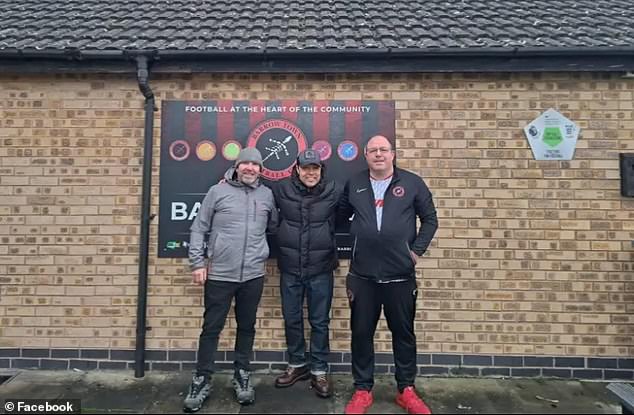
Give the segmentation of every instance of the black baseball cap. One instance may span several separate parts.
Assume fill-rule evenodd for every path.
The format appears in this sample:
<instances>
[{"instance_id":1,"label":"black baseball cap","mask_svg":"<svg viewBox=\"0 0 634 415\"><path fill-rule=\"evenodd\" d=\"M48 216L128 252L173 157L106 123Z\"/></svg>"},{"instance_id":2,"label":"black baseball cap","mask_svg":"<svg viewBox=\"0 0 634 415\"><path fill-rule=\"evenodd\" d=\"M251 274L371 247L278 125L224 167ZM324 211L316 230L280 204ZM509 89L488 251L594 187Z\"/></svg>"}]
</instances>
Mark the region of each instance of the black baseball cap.
<instances>
[{"instance_id":1,"label":"black baseball cap","mask_svg":"<svg viewBox=\"0 0 634 415\"><path fill-rule=\"evenodd\" d=\"M312 149L307 149L299 153L297 160L297 164L301 167L307 166L312 164L321 166L321 160L320 156L318 152Z\"/></svg>"}]
</instances>

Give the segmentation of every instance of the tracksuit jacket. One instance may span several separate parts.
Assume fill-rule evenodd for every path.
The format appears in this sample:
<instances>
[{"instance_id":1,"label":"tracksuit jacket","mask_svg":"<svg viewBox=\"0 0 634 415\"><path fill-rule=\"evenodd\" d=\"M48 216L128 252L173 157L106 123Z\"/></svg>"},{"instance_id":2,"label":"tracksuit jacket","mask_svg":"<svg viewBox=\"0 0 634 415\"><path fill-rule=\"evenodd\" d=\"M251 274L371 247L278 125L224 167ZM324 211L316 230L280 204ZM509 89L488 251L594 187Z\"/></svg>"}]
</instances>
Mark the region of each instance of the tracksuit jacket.
<instances>
[{"instance_id":1,"label":"tracksuit jacket","mask_svg":"<svg viewBox=\"0 0 634 415\"><path fill-rule=\"evenodd\" d=\"M375 200L368 169L352 177L347 181L340 203L339 219L348 218L354 213L350 230L354 240L350 270L350 275L360 277L378 282L415 278L415 263L411 256L410 251L420 256L426 251L438 227L436 212L431 193L422 179L411 172L395 167L392 180L384 195L384 200L381 230L377 231ZM422 224L417 231L416 222L417 216Z\"/></svg>"}]
</instances>

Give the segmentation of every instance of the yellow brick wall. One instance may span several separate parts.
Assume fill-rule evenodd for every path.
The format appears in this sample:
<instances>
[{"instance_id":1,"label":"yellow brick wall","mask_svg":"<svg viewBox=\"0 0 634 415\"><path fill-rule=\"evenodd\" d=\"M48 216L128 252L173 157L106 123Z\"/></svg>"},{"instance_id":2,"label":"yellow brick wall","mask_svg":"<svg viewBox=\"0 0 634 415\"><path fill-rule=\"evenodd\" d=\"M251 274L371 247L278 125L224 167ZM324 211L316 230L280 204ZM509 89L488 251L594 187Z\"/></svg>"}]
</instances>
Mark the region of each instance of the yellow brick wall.
<instances>
[{"instance_id":1,"label":"yellow brick wall","mask_svg":"<svg viewBox=\"0 0 634 415\"><path fill-rule=\"evenodd\" d=\"M157 75L150 81L160 107L161 99L334 99L395 100L397 112L396 130L399 165L424 176L434 195L441 224L429 254L418 264L421 292L417 314L418 352L634 356L634 273L633 268L634 200L619 196L619 152L634 152L634 81L615 74L560 74L248 75ZM136 295L144 104L133 75L0 75L0 77L0 347L133 349L135 341ZM148 317L150 327L147 343L149 349L195 349L201 321L201 289L192 285L185 260L156 259L157 221L152 224ZM581 135L573 161L534 161L521 128L551 106L580 125ZM276 267L271 262L259 313L256 348L263 351L285 349ZM348 308L344 294L345 266L337 274L331 333L333 351L349 351ZM155 121L153 212L158 212L160 111ZM376 337L377 351L391 351L390 336L382 320ZM229 319L220 345L224 349L232 349L235 324Z\"/></svg>"}]
</instances>

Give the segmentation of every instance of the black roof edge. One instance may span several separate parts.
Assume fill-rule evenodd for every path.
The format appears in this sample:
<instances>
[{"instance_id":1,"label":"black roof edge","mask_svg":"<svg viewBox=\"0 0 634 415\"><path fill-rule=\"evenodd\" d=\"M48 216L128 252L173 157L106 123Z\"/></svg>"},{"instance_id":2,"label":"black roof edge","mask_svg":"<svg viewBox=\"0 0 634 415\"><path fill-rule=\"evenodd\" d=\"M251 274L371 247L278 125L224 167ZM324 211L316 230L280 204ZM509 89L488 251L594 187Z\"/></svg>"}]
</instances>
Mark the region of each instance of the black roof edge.
<instances>
[{"instance_id":1,"label":"black roof edge","mask_svg":"<svg viewBox=\"0 0 634 415\"><path fill-rule=\"evenodd\" d=\"M116 50L92 50L82 51L78 57L78 58L82 60L89 59L114 59L119 58L126 59L130 58L130 54L126 51L122 50Z\"/></svg>"},{"instance_id":2,"label":"black roof edge","mask_svg":"<svg viewBox=\"0 0 634 415\"><path fill-rule=\"evenodd\" d=\"M377 48L355 49L348 48L336 49L225 49L204 50L188 49L178 50L136 49L103 49L81 50L75 48L59 49L0 49L0 59L62 59L66 60L109 59L129 59L134 56L143 55L153 58L164 59L180 59L185 60L194 59L228 57L250 59L275 58L328 57L337 58L390 57L408 58L440 56L445 57L454 56L458 57L517 56L623 56L634 55L634 46L628 47L585 47L581 48L555 47L542 48L538 47L445 48Z\"/></svg>"},{"instance_id":3,"label":"black roof edge","mask_svg":"<svg viewBox=\"0 0 634 415\"><path fill-rule=\"evenodd\" d=\"M449 48L441 49L429 48L425 49L415 48L394 48L338 49L257 49L235 50L226 49L220 50L157 50L157 57L167 59L193 59L222 57L243 58L302 58L309 57L332 58L346 58L395 57L404 58L431 57L435 56L444 57L454 56L458 57L519 56L613 56L634 55L634 47L584 48L568 48L560 47L546 48L528 47L524 48L510 47L494 47L490 48Z\"/></svg>"},{"instance_id":4,"label":"black roof edge","mask_svg":"<svg viewBox=\"0 0 634 415\"><path fill-rule=\"evenodd\" d=\"M80 55L79 49L70 48L64 49L44 49L26 48L24 49L0 49L0 59L4 58L19 59L54 59L69 60L78 59Z\"/></svg>"},{"instance_id":5,"label":"black roof edge","mask_svg":"<svg viewBox=\"0 0 634 415\"><path fill-rule=\"evenodd\" d=\"M253 72L274 73L309 72L313 73L342 72L534 72L578 71L625 72L634 71L634 47L576 48L501 48L460 48L430 49L408 48L393 49L385 48L351 49L300 49L194 50L121 49L89 50L68 49L60 50L12 49L0 49L0 71L25 73L54 72L126 73L135 71L135 58L140 55L147 56L155 72Z\"/></svg>"},{"instance_id":6,"label":"black roof edge","mask_svg":"<svg viewBox=\"0 0 634 415\"><path fill-rule=\"evenodd\" d=\"M621 56L634 54L634 46L630 47L585 47L581 48L559 47L500 47L478 48L461 48L429 49L407 48L391 49L390 53L394 55L405 56L409 55L414 56L477 56L481 57L492 56L549 56L553 55L584 56L614 55Z\"/></svg>"}]
</instances>

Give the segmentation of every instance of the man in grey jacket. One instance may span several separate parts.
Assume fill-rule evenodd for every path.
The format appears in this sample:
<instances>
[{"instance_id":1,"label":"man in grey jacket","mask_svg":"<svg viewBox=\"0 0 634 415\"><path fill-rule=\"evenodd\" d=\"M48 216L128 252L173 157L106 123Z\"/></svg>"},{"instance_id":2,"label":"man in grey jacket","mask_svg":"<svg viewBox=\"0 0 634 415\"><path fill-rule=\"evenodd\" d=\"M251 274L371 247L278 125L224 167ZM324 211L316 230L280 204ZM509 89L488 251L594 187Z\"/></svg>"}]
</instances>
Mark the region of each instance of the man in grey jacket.
<instances>
[{"instance_id":1,"label":"man in grey jacket","mask_svg":"<svg viewBox=\"0 0 634 415\"><path fill-rule=\"evenodd\" d=\"M224 326L231 303L235 297L235 315L237 326L234 354L234 377L232 382L239 404L249 404L254 402L255 394L250 379L249 357L252 351L255 333L256 313L263 289L265 265L269 252L266 236L267 229L274 229L277 224L277 211L271 190L260 184L259 179L262 168L262 156L256 148L245 148L240 153L233 167L226 172L222 182L211 187L204 199L200 210L191 227L189 258L194 284L204 285L204 321L199 341L197 369L184 404L184 411L197 412L209 394L210 388L209 379L214 370L214 356L217 349L219 336ZM210 232L207 248L207 260L204 255L204 242L206 232Z\"/></svg>"}]
</instances>

